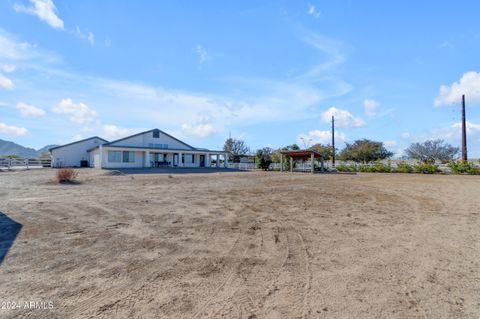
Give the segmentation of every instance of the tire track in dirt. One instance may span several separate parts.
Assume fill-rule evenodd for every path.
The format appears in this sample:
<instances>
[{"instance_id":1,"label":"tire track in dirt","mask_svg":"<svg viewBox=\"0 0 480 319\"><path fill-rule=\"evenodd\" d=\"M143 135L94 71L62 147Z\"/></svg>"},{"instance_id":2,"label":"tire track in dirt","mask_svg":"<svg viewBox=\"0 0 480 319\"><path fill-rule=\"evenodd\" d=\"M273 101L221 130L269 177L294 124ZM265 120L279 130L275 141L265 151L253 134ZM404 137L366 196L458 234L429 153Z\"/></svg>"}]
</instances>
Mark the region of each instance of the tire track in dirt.
<instances>
[{"instance_id":1,"label":"tire track in dirt","mask_svg":"<svg viewBox=\"0 0 480 319\"><path fill-rule=\"evenodd\" d=\"M231 291L223 303L222 307L211 316L213 318L229 318L233 317L248 318L256 318L263 306L263 302L267 296L273 292L273 287L275 279L277 278L286 259L281 252L283 251L281 247L283 242L286 242L286 238L282 236L280 240L279 233L275 233L273 228L269 227L264 231L264 226L259 229L262 242L258 250L257 259L254 259L252 263L240 268L237 276L242 279ZM262 257L262 251L267 254L268 258ZM271 240L265 240L265 232L269 234L266 238L271 238ZM264 247L268 247L266 252ZM287 244L284 249L287 250Z\"/></svg>"},{"instance_id":2,"label":"tire track in dirt","mask_svg":"<svg viewBox=\"0 0 480 319\"><path fill-rule=\"evenodd\" d=\"M214 291L203 304L200 308L196 310L190 318L193 319L199 318L205 316L209 318L213 317L222 310L231 299L232 295L242 286L242 279L239 275L239 273L242 263L247 262L257 254L248 253L254 250L254 248L261 248L262 237L260 237L260 245L255 244L258 239L257 231L259 226L256 224L252 224L247 230L242 233L243 235L242 239L235 248L230 251L227 255L232 262L225 278L214 290ZM248 233L253 231L253 235Z\"/></svg>"},{"instance_id":3,"label":"tire track in dirt","mask_svg":"<svg viewBox=\"0 0 480 319\"><path fill-rule=\"evenodd\" d=\"M101 291L94 296L88 298L78 302L76 306L69 311L81 314L86 312L97 311L96 316L102 316L98 312L99 311L108 317L109 310L114 309L117 314L121 308L129 309L135 305L135 300L140 301L145 299L138 298L139 296L148 297L145 291L152 288L156 284L156 292L159 289L157 280L160 276L154 260L146 262L142 268L140 277L131 279L132 282L128 282L109 288L105 288L106 282L102 287ZM203 242L209 242L214 237L215 231L214 225L205 238ZM177 259L165 272L174 269L182 263ZM113 213L113 210L106 207L101 207L95 206L96 209L100 209L108 213ZM191 258L195 253L195 248L187 255L180 259ZM115 301L111 302L111 296L118 296ZM240 233L233 246L237 244L241 235ZM214 244L209 248L212 248L219 243L213 240ZM95 237L97 234L93 234L89 237ZM147 282L147 284L139 284L143 282Z\"/></svg>"}]
</instances>

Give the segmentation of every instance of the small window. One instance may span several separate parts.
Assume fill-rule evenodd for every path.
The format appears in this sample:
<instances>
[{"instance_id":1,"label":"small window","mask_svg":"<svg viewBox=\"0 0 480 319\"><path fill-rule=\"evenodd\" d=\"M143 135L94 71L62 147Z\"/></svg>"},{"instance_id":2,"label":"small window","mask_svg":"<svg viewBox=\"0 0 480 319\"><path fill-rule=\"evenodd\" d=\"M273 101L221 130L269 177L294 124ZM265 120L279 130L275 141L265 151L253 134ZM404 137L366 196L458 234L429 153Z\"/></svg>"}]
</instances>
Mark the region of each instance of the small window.
<instances>
[{"instance_id":1,"label":"small window","mask_svg":"<svg viewBox=\"0 0 480 319\"><path fill-rule=\"evenodd\" d=\"M163 144L163 148L167 149L168 148L168 144Z\"/></svg>"},{"instance_id":2,"label":"small window","mask_svg":"<svg viewBox=\"0 0 480 319\"><path fill-rule=\"evenodd\" d=\"M108 161L111 162L121 162L121 160L122 152L118 151L108 151Z\"/></svg>"},{"instance_id":3,"label":"small window","mask_svg":"<svg viewBox=\"0 0 480 319\"><path fill-rule=\"evenodd\" d=\"M135 152L131 151L124 151L123 154L123 162L126 163L131 163L135 162Z\"/></svg>"},{"instance_id":4,"label":"small window","mask_svg":"<svg viewBox=\"0 0 480 319\"><path fill-rule=\"evenodd\" d=\"M155 148L162 148L162 144L155 144Z\"/></svg>"},{"instance_id":5,"label":"small window","mask_svg":"<svg viewBox=\"0 0 480 319\"><path fill-rule=\"evenodd\" d=\"M154 131L153 129L153 138L159 138L160 133L159 130L155 129Z\"/></svg>"},{"instance_id":6,"label":"small window","mask_svg":"<svg viewBox=\"0 0 480 319\"><path fill-rule=\"evenodd\" d=\"M194 155L192 154L183 154L182 158L184 158L183 162L186 163L194 163Z\"/></svg>"},{"instance_id":7,"label":"small window","mask_svg":"<svg viewBox=\"0 0 480 319\"><path fill-rule=\"evenodd\" d=\"M154 144L152 143L150 143L149 142L148 147L153 148L154 146Z\"/></svg>"}]
</instances>

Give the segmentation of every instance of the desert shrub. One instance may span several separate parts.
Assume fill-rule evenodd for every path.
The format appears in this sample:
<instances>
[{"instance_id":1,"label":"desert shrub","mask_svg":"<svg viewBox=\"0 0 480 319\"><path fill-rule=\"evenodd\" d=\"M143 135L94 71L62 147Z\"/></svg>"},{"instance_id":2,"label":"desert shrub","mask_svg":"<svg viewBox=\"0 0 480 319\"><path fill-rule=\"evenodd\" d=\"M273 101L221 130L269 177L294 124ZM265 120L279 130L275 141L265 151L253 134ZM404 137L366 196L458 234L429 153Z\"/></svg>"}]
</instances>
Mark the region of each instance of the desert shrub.
<instances>
[{"instance_id":1,"label":"desert shrub","mask_svg":"<svg viewBox=\"0 0 480 319\"><path fill-rule=\"evenodd\" d=\"M399 162L396 167L395 172L402 173L411 173L415 170L414 169L412 166L405 162Z\"/></svg>"},{"instance_id":2,"label":"desert shrub","mask_svg":"<svg viewBox=\"0 0 480 319\"><path fill-rule=\"evenodd\" d=\"M350 165L340 164L335 167L337 171L342 172L357 172L358 170L356 165Z\"/></svg>"},{"instance_id":3,"label":"desert shrub","mask_svg":"<svg viewBox=\"0 0 480 319\"><path fill-rule=\"evenodd\" d=\"M78 175L78 173L76 170L69 168L62 168L64 169L59 169L56 173L56 179L58 183L70 183L74 182Z\"/></svg>"},{"instance_id":4,"label":"desert shrub","mask_svg":"<svg viewBox=\"0 0 480 319\"><path fill-rule=\"evenodd\" d=\"M393 171L393 169L390 163L386 164L382 163L375 163L371 168L372 172L385 173L389 173Z\"/></svg>"},{"instance_id":5,"label":"desert shrub","mask_svg":"<svg viewBox=\"0 0 480 319\"><path fill-rule=\"evenodd\" d=\"M467 161L463 162L464 161L452 161L448 163L448 165L454 174L473 174L477 175L480 174L480 167L477 167L473 165L474 164Z\"/></svg>"},{"instance_id":6,"label":"desert shrub","mask_svg":"<svg viewBox=\"0 0 480 319\"><path fill-rule=\"evenodd\" d=\"M432 174L436 173L440 171L438 165L432 164L428 162L426 163L419 163L415 165L414 166L414 170L418 173L428 174Z\"/></svg>"}]
</instances>

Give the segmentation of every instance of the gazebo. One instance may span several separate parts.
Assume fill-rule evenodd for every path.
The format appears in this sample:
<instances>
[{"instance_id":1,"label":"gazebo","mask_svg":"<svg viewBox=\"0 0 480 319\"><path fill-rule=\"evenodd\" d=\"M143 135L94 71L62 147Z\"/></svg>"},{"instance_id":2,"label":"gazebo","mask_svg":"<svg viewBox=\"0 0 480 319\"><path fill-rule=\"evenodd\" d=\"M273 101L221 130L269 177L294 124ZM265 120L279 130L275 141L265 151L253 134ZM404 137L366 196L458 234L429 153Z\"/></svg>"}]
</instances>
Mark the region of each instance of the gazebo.
<instances>
[{"instance_id":1,"label":"gazebo","mask_svg":"<svg viewBox=\"0 0 480 319\"><path fill-rule=\"evenodd\" d=\"M311 172L313 175L314 171L314 159L316 158L320 158L321 162L321 169L323 172L324 166L324 159L323 155L313 150L294 150L290 151L281 151L280 162L280 171L284 172L283 171L283 160L285 155L290 161L290 172L293 172L293 166L294 160L306 160L310 159L311 165Z\"/></svg>"}]
</instances>

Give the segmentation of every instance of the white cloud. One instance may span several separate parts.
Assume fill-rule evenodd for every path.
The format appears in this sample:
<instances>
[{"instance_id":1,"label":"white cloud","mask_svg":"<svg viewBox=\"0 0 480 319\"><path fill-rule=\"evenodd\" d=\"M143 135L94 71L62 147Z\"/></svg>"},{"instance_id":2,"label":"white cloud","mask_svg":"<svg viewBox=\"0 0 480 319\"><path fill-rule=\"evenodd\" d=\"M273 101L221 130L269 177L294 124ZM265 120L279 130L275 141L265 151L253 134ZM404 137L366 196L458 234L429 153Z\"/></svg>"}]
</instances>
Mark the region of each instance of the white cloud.
<instances>
[{"instance_id":1,"label":"white cloud","mask_svg":"<svg viewBox=\"0 0 480 319\"><path fill-rule=\"evenodd\" d=\"M64 99L57 105L52 109L54 113L68 115L70 120L75 123L81 124L85 124L92 121L96 118L96 111L89 108L86 104L82 103L74 103L71 99L67 98L69 99Z\"/></svg>"},{"instance_id":2,"label":"white cloud","mask_svg":"<svg viewBox=\"0 0 480 319\"><path fill-rule=\"evenodd\" d=\"M403 132L401 135L402 139L409 139L411 136L412 135L408 132Z\"/></svg>"},{"instance_id":3,"label":"white cloud","mask_svg":"<svg viewBox=\"0 0 480 319\"><path fill-rule=\"evenodd\" d=\"M3 133L8 135L19 136L23 136L28 134L28 130L26 128L13 126L5 124L6 123L0 123L0 133Z\"/></svg>"},{"instance_id":4,"label":"white cloud","mask_svg":"<svg viewBox=\"0 0 480 319\"><path fill-rule=\"evenodd\" d=\"M17 68L13 65L7 64L3 64L5 65L2 65L0 69L4 72L6 73L10 73L15 71L16 69Z\"/></svg>"},{"instance_id":5,"label":"white cloud","mask_svg":"<svg viewBox=\"0 0 480 319\"><path fill-rule=\"evenodd\" d=\"M8 78L5 76L1 74L0 75L0 88L4 89L11 90L15 87L14 83Z\"/></svg>"},{"instance_id":6,"label":"white cloud","mask_svg":"<svg viewBox=\"0 0 480 319\"><path fill-rule=\"evenodd\" d=\"M45 111L42 109L35 106L26 104L27 103L20 102L16 104L16 108L20 111L22 116L25 117L40 117L45 115Z\"/></svg>"},{"instance_id":7,"label":"white cloud","mask_svg":"<svg viewBox=\"0 0 480 319\"><path fill-rule=\"evenodd\" d=\"M467 134L474 134L478 132L480 132L480 124L475 124L471 122L467 121L466 122L466 128ZM461 121L457 123L453 124L452 127L453 128L457 129L458 132L460 132L462 125Z\"/></svg>"},{"instance_id":8,"label":"white cloud","mask_svg":"<svg viewBox=\"0 0 480 319\"><path fill-rule=\"evenodd\" d=\"M76 27L72 32L74 35L80 39L88 41L91 46L93 46L95 42L95 36L92 32L88 31L82 32L79 26L76 26Z\"/></svg>"},{"instance_id":9,"label":"white cloud","mask_svg":"<svg viewBox=\"0 0 480 319\"><path fill-rule=\"evenodd\" d=\"M61 60L59 56L53 53L41 50L36 46L24 41L0 28L0 61L5 64L0 68L5 72L14 71L15 66L11 65L14 61L17 64L24 61L24 66L31 67L38 67L44 63L48 63L57 62ZM35 63L25 65L25 63L30 61Z\"/></svg>"},{"instance_id":10,"label":"white cloud","mask_svg":"<svg viewBox=\"0 0 480 319\"><path fill-rule=\"evenodd\" d=\"M321 14L321 12L317 9L315 5L309 4L308 3L308 8L307 13L315 18L319 18Z\"/></svg>"},{"instance_id":11,"label":"white cloud","mask_svg":"<svg viewBox=\"0 0 480 319\"><path fill-rule=\"evenodd\" d=\"M393 140L388 140L383 142L386 147L393 147L397 146L398 142L397 144L397 141Z\"/></svg>"},{"instance_id":12,"label":"white cloud","mask_svg":"<svg viewBox=\"0 0 480 319\"><path fill-rule=\"evenodd\" d=\"M56 29L63 29L64 25L63 21L57 16L57 10L52 0L29 0L34 5L27 7L22 5L14 4L13 8L15 11L37 16L40 20L44 21L52 27Z\"/></svg>"},{"instance_id":13,"label":"white cloud","mask_svg":"<svg viewBox=\"0 0 480 319\"><path fill-rule=\"evenodd\" d=\"M240 97L233 98L224 96L174 90L126 82L110 81L105 80L95 82L103 91L113 95L110 99L118 99L143 106L141 113L129 114L136 117L140 116L158 124L181 127L185 123L183 131L191 136L191 131L199 135L213 134L212 131L221 132L226 126L281 121L309 117L307 110L329 96L320 90L304 85L248 78L231 80L239 92Z\"/></svg>"},{"instance_id":14,"label":"white cloud","mask_svg":"<svg viewBox=\"0 0 480 319\"><path fill-rule=\"evenodd\" d=\"M363 103L365 112L368 116L376 116L379 110L380 104L376 101L372 99L365 99Z\"/></svg>"},{"instance_id":15,"label":"white cloud","mask_svg":"<svg viewBox=\"0 0 480 319\"><path fill-rule=\"evenodd\" d=\"M112 139L116 139L124 137L131 135L135 132L137 132L137 131L127 128L122 128L112 124L105 124L107 125L103 125L103 133L106 138Z\"/></svg>"},{"instance_id":16,"label":"white cloud","mask_svg":"<svg viewBox=\"0 0 480 319\"><path fill-rule=\"evenodd\" d=\"M307 31L302 33L302 40L322 53L325 57L326 61L315 65L312 67L299 77L299 79L313 80L317 80L326 76L328 71L346 62L346 55L347 45L334 39L322 35Z\"/></svg>"},{"instance_id":17,"label":"white cloud","mask_svg":"<svg viewBox=\"0 0 480 319\"><path fill-rule=\"evenodd\" d=\"M348 110L339 109L335 107L330 107L329 109L321 114L321 120L326 123L330 123L333 115L335 119L335 126L338 127L350 128L355 127L360 127L366 124L362 118L355 118Z\"/></svg>"},{"instance_id":18,"label":"white cloud","mask_svg":"<svg viewBox=\"0 0 480 319\"><path fill-rule=\"evenodd\" d=\"M78 141L84 139L83 135L78 133L74 135L71 139L72 142Z\"/></svg>"},{"instance_id":19,"label":"white cloud","mask_svg":"<svg viewBox=\"0 0 480 319\"><path fill-rule=\"evenodd\" d=\"M205 48L199 45L197 45L196 52L198 54L199 58L199 63L202 64L208 61L209 60L211 60L211 57L208 53Z\"/></svg>"},{"instance_id":20,"label":"white cloud","mask_svg":"<svg viewBox=\"0 0 480 319\"><path fill-rule=\"evenodd\" d=\"M440 87L440 91L439 96L435 99L434 104L436 107L455 104L457 105L461 103L462 94L466 94L466 102L474 104L480 104L480 73L472 71L464 74L459 81L451 84L451 86L443 85Z\"/></svg>"},{"instance_id":21,"label":"white cloud","mask_svg":"<svg viewBox=\"0 0 480 319\"><path fill-rule=\"evenodd\" d=\"M210 123L192 124L185 123L181 125L182 131L183 134L189 136L194 136L204 138L212 135L217 132L216 131L215 127Z\"/></svg>"},{"instance_id":22,"label":"white cloud","mask_svg":"<svg viewBox=\"0 0 480 319\"><path fill-rule=\"evenodd\" d=\"M305 134L306 133L298 134L297 141L298 145L304 145L304 143L309 144L306 146L311 146L318 143L323 145L330 144L331 146L332 138L331 131L313 130ZM348 139L345 134L341 132L335 132L335 141L337 142L339 141L344 142Z\"/></svg>"}]
</instances>

